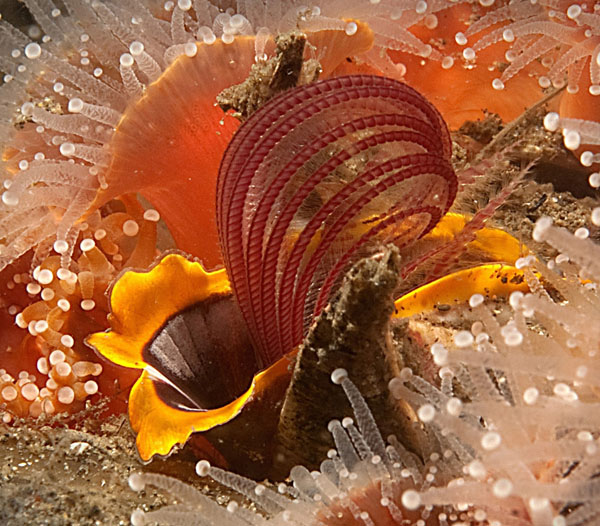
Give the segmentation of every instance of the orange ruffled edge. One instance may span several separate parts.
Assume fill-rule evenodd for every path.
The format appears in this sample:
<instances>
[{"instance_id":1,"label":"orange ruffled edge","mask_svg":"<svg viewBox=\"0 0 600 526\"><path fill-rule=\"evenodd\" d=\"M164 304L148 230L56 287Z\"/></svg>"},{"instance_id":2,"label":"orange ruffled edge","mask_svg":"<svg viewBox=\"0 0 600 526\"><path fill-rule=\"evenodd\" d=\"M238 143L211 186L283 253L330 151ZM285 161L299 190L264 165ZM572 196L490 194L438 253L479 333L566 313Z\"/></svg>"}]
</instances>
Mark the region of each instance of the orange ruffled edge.
<instances>
[{"instance_id":1,"label":"orange ruffled edge","mask_svg":"<svg viewBox=\"0 0 600 526\"><path fill-rule=\"evenodd\" d=\"M489 260L497 263L489 263L453 272L407 293L395 301L396 313L392 316L402 318L412 316L421 312L430 312L438 305L456 305L466 302L474 294L482 294L485 298L507 297L514 291L529 291L524 272L513 266L517 259L529 253L528 247L503 230L490 227L485 227L475 233L475 237L467 246L486 255ZM447 213L426 237L439 242L448 242L461 231L471 218L466 215L455 213Z\"/></svg>"},{"instance_id":2,"label":"orange ruffled edge","mask_svg":"<svg viewBox=\"0 0 600 526\"><path fill-rule=\"evenodd\" d=\"M284 357L267 369L254 376L250 388L234 401L221 408L199 412L177 410L164 403L158 396L150 373L146 369L131 390L129 402L129 417L132 428L137 435L136 444L139 455L143 461L148 461L155 455L168 455L176 444L183 444L188 440L192 433L205 431L228 422L235 418L250 401L259 398L277 378L287 374L290 362L288 357Z\"/></svg>"},{"instance_id":3,"label":"orange ruffled edge","mask_svg":"<svg viewBox=\"0 0 600 526\"><path fill-rule=\"evenodd\" d=\"M111 313L107 316L111 329L107 331L92 334L86 339L86 343L92 346L103 356L109 360L125 367L143 369L147 366L142 357L144 347L153 337L158 329L174 314L215 294L230 294L231 290L225 269L207 272L199 262L189 260L183 255L177 252L171 252L164 256L147 271L129 270L121 274L109 290L110 306Z\"/></svg>"},{"instance_id":4,"label":"orange ruffled edge","mask_svg":"<svg viewBox=\"0 0 600 526\"><path fill-rule=\"evenodd\" d=\"M109 291L111 312L108 318L112 329L105 332L92 333L85 342L107 359L124 367L145 369L133 387L129 399L129 417L132 428L137 435L136 442L139 455L143 461L148 461L155 455L168 455L175 445L185 443L192 433L206 430L234 419L251 399L260 396L277 377L288 373L289 358L283 358L255 376L248 390L235 400L223 407L204 411L184 411L170 407L158 395L154 386L153 370L144 362L143 355L144 348L166 321L176 313L215 294L230 294L231 290L225 270L206 272L199 262L189 260L180 253L172 252L164 256L147 271L130 270L122 273Z\"/></svg>"},{"instance_id":5,"label":"orange ruffled edge","mask_svg":"<svg viewBox=\"0 0 600 526\"><path fill-rule=\"evenodd\" d=\"M506 297L515 291L525 292L529 290L524 273L513 266L501 263L488 264L455 272L414 290L395 301L396 313L392 316L400 318L407 317L423 312L433 311L437 305L455 305L466 302L473 294L481 294L486 298Z\"/></svg>"}]
</instances>

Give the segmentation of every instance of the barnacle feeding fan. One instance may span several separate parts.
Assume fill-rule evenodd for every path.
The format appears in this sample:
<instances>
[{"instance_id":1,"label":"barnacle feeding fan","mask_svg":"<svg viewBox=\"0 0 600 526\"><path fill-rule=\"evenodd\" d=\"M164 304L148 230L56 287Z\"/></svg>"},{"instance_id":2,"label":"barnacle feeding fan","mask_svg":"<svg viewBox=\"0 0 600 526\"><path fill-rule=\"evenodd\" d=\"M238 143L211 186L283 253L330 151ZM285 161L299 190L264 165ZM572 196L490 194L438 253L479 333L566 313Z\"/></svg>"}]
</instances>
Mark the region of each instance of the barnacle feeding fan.
<instances>
[{"instance_id":1,"label":"barnacle feeding fan","mask_svg":"<svg viewBox=\"0 0 600 526\"><path fill-rule=\"evenodd\" d=\"M239 303L263 362L269 363L289 351L300 342L308 326L324 307L341 275L353 261L390 242L402 247L427 234L448 210L456 195L457 180L449 161L451 150L449 134L437 110L412 88L393 80L374 76L345 76L317 82L282 94L259 110L236 134L224 155L218 185L217 219L226 268Z\"/></svg>"}]
</instances>

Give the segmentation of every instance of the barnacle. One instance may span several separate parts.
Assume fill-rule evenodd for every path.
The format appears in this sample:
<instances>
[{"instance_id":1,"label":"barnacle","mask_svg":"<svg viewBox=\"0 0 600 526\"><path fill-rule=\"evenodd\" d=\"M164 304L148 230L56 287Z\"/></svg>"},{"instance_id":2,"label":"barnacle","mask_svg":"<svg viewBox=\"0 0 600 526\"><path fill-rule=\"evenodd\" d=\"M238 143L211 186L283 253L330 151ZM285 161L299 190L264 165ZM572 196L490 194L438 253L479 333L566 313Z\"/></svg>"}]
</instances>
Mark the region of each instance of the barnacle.
<instances>
[{"instance_id":1,"label":"barnacle","mask_svg":"<svg viewBox=\"0 0 600 526\"><path fill-rule=\"evenodd\" d=\"M198 256L209 269L221 263L214 218L214 184L219 160L238 121L223 117L213 100L221 89L242 81L253 63L263 61L274 48L273 35L295 29L307 34L306 57L318 60L324 76L339 74L347 67L346 58L362 60L372 69L390 59L381 60L386 50L410 40L409 52L422 54L427 47L405 31L392 36L385 18L391 15L394 6L380 6L373 10L357 4L306 8L287 3L240 5L238 13L211 4L169 3L159 6L140 1L91 3L72 0L60 4L33 0L25 2L43 32L42 42L36 42L1 19L0 67L5 74L0 96L2 102L3 190L0 206L0 268L5 268L1 282L11 284L13 270L5 267L19 258L18 267L41 265L52 249L61 257L52 259L56 271L78 273L78 245L87 235L84 230L106 203L128 192L141 192L159 212L178 247ZM114 252L109 236L101 242L110 262L94 279L94 300L98 313L106 311L102 294L122 265L111 260ZM33 301L22 298L16 301L6 300L7 322ZM150 237L145 252L150 255L143 261L128 260L128 265L144 267L153 257ZM32 307L19 324L44 321ZM3 358L3 366L17 376L10 358ZM205 74L213 64L223 65L216 74ZM402 25L414 25L423 17L407 18ZM136 224L125 223L132 229L146 222L130 217ZM75 336L75 347L81 349L81 336ZM27 342L28 355L39 356ZM89 294L89 278L82 294ZM76 301L93 299L83 296Z\"/></svg>"},{"instance_id":2,"label":"barnacle","mask_svg":"<svg viewBox=\"0 0 600 526\"><path fill-rule=\"evenodd\" d=\"M92 334L86 340L88 344L100 350L105 357L122 366L144 370L131 390L129 408L131 426L137 435L138 452L143 460L149 460L153 454L167 455L175 443L185 443L193 431L202 431L229 421L254 397L259 397L274 376L286 374L287 360L281 361L252 379L257 367L246 330L237 306L231 296L231 290L224 270L206 273L200 263L190 261L180 254L174 253L165 256L149 270L141 272L126 271L110 289L112 331ZM219 328L225 325L228 330L224 332Z\"/></svg>"},{"instance_id":3,"label":"barnacle","mask_svg":"<svg viewBox=\"0 0 600 526\"><path fill-rule=\"evenodd\" d=\"M138 449L144 460L156 453L167 454L175 443L184 442L194 430L201 431L229 421L271 377L286 374L286 355L298 345L311 320L320 312L344 269L358 257L391 240L401 247L426 234L449 208L457 188L456 178L447 159L450 153L449 137L439 114L423 97L403 84L378 76L348 76L314 83L285 92L263 106L244 123L225 152L217 185L217 218L226 270L206 273L202 266L176 254L166 255L150 272L126 272L110 290L112 331L91 335L86 341L108 359L125 366L145 369L131 393L129 413L134 430L138 433ZM356 116L348 122L343 115L350 110ZM267 369L257 375L249 388L252 374ZM215 328L229 326L225 334ZM266 243L263 251L256 243Z\"/></svg>"},{"instance_id":4,"label":"barnacle","mask_svg":"<svg viewBox=\"0 0 600 526\"><path fill-rule=\"evenodd\" d=\"M342 272L354 261L378 245L392 242L401 247L409 245L432 229L453 203L457 187L456 178L449 163L450 145L448 133L437 111L415 91L391 79L371 76L348 76L317 82L282 94L256 112L235 135L224 157L218 182L218 222L226 267L239 304L263 363L269 363L298 344L311 321L322 310Z\"/></svg>"},{"instance_id":5,"label":"barnacle","mask_svg":"<svg viewBox=\"0 0 600 526\"><path fill-rule=\"evenodd\" d=\"M382 77L359 75L319 81L281 93L252 114L235 135L224 155L217 183L217 224L226 269L207 274L202 266L176 254L167 255L150 272L125 272L110 291L111 331L91 335L86 341L105 357L124 366L145 369L130 395L129 414L142 458L168 453L174 444L184 442L193 431L203 431L232 420L256 393L268 388L268 383L286 374L287 359L336 290L347 267L391 242L403 251L405 270L418 266L408 252L416 240L430 237L430 248L437 241L436 255L448 244L455 258L472 244L487 258L513 263L523 251L515 239L503 232L481 228L485 219L451 215L440 221L455 199L458 183L449 161L450 139L440 115L422 96L402 83ZM466 281L494 295L524 287L522 274L499 265L472 269ZM461 274L454 274L444 282L467 291ZM251 375L265 369L249 388ZM474 235L461 239L461 233L469 231L470 224ZM428 253L418 255L418 262L428 261ZM224 335L218 326L229 327ZM433 289L439 294L441 282Z\"/></svg>"}]
</instances>

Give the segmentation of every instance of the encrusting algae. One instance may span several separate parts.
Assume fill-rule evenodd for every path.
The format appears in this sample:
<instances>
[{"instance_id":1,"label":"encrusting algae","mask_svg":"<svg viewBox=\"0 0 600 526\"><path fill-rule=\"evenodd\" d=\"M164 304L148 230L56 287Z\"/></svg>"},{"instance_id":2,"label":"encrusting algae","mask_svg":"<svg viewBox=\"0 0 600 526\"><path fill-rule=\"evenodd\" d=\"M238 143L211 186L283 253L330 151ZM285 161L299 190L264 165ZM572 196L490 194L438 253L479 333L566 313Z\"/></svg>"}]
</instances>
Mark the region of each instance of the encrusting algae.
<instances>
[{"instance_id":1,"label":"encrusting algae","mask_svg":"<svg viewBox=\"0 0 600 526\"><path fill-rule=\"evenodd\" d=\"M394 319L384 318L379 337L367 344L381 349L379 390L398 410L369 410L370 393L350 364L337 363L340 346L362 341L351 324L316 339L315 356L337 366L319 375L317 392L338 392L340 383L354 413L332 415L326 401L296 406L321 427L317 441L327 444L327 425L335 445L317 471L312 466L292 468L291 483L271 488L200 461L197 472L223 483L254 503L230 498L225 508L184 483L145 472L130 478L132 489L154 484L176 493L181 503L152 512L135 511L131 523L210 524L520 525L594 525L600 521L596 477L600 473L598 405L598 248L593 239L600 224L600 208L589 209L586 225L572 235L533 209L523 215L530 224L537 219L532 240L492 223L494 214L532 169L531 159L544 148L519 136L507 147L512 126L505 124L502 145L453 132L465 123L495 115L507 124L546 96L537 129L549 139L557 131L594 189L600 187L600 5L558 0L331 0L305 5L287 0L220 2L216 0L23 0L39 29L27 35L0 18L0 138L2 145L0 224L0 414L4 423L78 411L106 395L112 412L121 412L132 384L128 410L142 460L167 454L193 432L220 426L195 440L196 453L235 472L243 472L244 433L267 417L270 442L252 458L262 478L275 461L284 472L294 457L276 459L279 412L291 407L291 391L302 392L301 368L312 330L346 314L336 309L344 275L359 258L382 261L383 246L393 241L401 249ZM389 441L377 428L401 414L409 424ZM412 100L408 109L392 110L395 81L407 83L394 98ZM286 448L305 448L299 432Z\"/></svg>"}]
</instances>

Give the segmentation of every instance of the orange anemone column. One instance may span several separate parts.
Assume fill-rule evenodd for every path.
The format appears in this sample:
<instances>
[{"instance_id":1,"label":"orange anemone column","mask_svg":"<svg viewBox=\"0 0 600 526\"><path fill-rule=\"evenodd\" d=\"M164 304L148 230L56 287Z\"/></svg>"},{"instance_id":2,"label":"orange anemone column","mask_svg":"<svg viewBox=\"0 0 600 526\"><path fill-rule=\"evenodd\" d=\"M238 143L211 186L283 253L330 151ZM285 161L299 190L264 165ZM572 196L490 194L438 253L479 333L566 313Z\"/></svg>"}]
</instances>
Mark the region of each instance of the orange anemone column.
<instances>
[{"instance_id":1,"label":"orange anemone column","mask_svg":"<svg viewBox=\"0 0 600 526\"><path fill-rule=\"evenodd\" d=\"M201 259L207 269L222 265L215 219L215 201L216 179L221 158L239 122L231 116L225 115L216 102L216 97L223 89L245 81L255 59L255 36L238 37L229 45L219 40L212 44L198 43L195 56L179 56L157 80L149 86L141 98L126 110L116 130L110 146L112 161L106 176L106 183L96 198L92 209L123 193L140 192L159 211L179 248ZM346 57L362 53L373 45L373 34L365 23L347 21L357 29L349 35L340 31L321 31L309 33L306 57L316 56L322 66L324 75L330 74ZM271 40L265 49L272 51L275 45Z\"/></svg>"}]
</instances>

